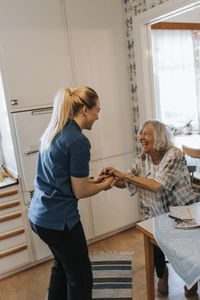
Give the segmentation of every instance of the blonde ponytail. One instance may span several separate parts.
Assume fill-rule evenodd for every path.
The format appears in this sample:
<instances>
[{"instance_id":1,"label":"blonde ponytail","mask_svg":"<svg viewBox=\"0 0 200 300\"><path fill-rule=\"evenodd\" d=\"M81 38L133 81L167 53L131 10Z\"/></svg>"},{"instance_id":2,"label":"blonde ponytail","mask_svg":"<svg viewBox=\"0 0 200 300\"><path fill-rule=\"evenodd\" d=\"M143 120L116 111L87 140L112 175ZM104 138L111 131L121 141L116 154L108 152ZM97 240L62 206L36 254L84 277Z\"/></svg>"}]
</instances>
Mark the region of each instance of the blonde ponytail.
<instances>
[{"instance_id":1,"label":"blonde ponytail","mask_svg":"<svg viewBox=\"0 0 200 300\"><path fill-rule=\"evenodd\" d=\"M98 97L95 91L88 87L80 87L75 89L65 88L59 89L56 94L54 98L53 113L50 121L48 126L40 139L41 142L40 149L41 152L45 151L51 144L56 135L62 130L68 121L73 119L76 114L77 114L81 107L85 105L89 108L91 108L96 105L96 101Z\"/></svg>"}]
</instances>

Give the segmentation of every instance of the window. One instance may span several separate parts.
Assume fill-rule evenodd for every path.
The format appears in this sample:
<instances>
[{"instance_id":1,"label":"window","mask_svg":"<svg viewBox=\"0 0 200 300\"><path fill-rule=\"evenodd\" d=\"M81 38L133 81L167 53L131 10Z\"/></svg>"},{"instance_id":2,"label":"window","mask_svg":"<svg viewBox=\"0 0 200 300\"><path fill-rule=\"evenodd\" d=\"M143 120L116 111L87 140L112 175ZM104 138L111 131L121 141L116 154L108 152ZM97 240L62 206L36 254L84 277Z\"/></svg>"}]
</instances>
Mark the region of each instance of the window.
<instances>
[{"instance_id":1,"label":"window","mask_svg":"<svg viewBox=\"0 0 200 300\"><path fill-rule=\"evenodd\" d=\"M155 90L157 117L167 124L174 126L180 130L184 127L186 123L192 120L193 129L199 129L200 121L200 31L196 30L177 30L157 29L152 31L152 50L153 66Z\"/></svg>"}]
</instances>

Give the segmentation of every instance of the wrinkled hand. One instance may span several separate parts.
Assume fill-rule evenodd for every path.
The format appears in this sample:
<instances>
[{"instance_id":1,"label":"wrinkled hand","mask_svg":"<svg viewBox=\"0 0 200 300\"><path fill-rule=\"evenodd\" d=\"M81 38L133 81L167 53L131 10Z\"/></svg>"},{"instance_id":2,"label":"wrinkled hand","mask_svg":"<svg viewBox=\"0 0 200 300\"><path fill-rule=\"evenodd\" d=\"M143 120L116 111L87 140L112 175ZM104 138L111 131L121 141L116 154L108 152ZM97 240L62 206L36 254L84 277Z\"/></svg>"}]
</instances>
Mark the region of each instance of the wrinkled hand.
<instances>
[{"instance_id":1,"label":"wrinkled hand","mask_svg":"<svg viewBox=\"0 0 200 300\"><path fill-rule=\"evenodd\" d=\"M112 176L108 177L106 177L101 181L106 184L105 185L104 191L105 190L106 191L110 189L115 185L116 181L116 179Z\"/></svg>"},{"instance_id":2,"label":"wrinkled hand","mask_svg":"<svg viewBox=\"0 0 200 300\"><path fill-rule=\"evenodd\" d=\"M100 174L100 178L102 175L112 176L119 177L117 178L122 178L121 173L122 175L122 173L113 167L107 167L103 169L102 170Z\"/></svg>"},{"instance_id":3,"label":"wrinkled hand","mask_svg":"<svg viewBox=\"0 0 200 300\"><path fill-rule=\"evenodd\" d=\"M100 173L100 174L97 179L96 182L96 183L100 183L105 180L105 179L110 177L111 176L107 175Z\"/></svg>"}]
</instances>

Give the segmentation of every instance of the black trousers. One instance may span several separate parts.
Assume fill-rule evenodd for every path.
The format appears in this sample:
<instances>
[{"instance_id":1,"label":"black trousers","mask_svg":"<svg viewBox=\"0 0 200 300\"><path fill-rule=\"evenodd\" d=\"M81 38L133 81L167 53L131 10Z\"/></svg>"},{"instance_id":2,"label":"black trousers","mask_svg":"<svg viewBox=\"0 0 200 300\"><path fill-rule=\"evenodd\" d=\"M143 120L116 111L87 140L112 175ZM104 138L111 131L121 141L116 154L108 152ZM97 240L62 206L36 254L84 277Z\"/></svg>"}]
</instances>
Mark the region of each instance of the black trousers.
<instances>
[{"instance_id":1,"label":"black trousers","mask_svg":"<svg viewBox=\"0 0 200 300\"><path fill-rule=\"evenodd\" d=\"M48 295L48 300L92 300L92 289L93 281L90 261L88 255L88 249L84 233L81 222L77 223L70 231L66 226L63 231L48 229L35 225L31 222L30 222L32 230L49 246L54 257L54 263L51 272L51 274Z\"/></svg>"},{"instance_id":2,"label":"black trousers","mask_svg":"<svg viewBox=\"0 0 200 300\"><path fill-rule=\"evenodd\" d=\"M161 249L155 245L154 246L154 264L156 271L157 276L158 278L162 278L164 273L164 270L166 265L165 256Z\"/></svg>"}]
</instances>

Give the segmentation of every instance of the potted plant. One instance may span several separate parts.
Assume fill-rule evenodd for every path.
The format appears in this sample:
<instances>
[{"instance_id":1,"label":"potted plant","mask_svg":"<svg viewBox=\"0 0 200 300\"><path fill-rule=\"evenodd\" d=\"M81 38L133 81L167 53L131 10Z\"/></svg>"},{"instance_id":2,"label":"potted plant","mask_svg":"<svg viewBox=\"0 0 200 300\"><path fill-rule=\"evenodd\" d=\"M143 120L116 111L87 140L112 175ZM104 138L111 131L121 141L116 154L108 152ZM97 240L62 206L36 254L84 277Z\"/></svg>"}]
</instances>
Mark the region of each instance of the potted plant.
<instances>
[{"instance_id":1,"label":"potted plant","mask_svg":"<svg viewBox=\"0 0 200 300\"><path fill-rule=\"evenodd\" d=\"M191 119L187 122L186 122L183 128L183 132L187 134L191 134L192 130L192 119Z\"/></svg>"},{"instance_id":2,"label":"potted plant","mask_svg":"<svg viewBox=\"0 0 200 300\"><path fill-rule=\"evenodd\" d=\"M169 125L169 127L173 135L175 135L176 134L178 130L176 126L172 125Z\"/></svg>"}]
</instances>

